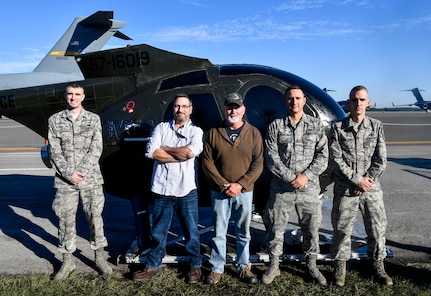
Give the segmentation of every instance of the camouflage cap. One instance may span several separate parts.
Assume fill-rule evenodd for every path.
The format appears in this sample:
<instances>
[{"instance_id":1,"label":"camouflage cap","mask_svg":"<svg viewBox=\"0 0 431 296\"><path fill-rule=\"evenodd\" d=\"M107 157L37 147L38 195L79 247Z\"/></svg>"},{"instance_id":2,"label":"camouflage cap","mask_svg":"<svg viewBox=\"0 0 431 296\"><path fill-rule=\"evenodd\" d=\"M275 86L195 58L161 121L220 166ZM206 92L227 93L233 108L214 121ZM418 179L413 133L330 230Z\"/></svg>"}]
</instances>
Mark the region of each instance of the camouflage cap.
<instances>
[{"instance_id":1,"label":"camouflage cap","mask_svg":"<svg viewBox=\"0 0 431 296\"><path fill-rule=\"evenodd\" d=\"M225 101L225 105L235 104L239 106L243 106L243 99L241 95L237 93L231 93L226 97Z\"/></svg>"}]
</instances>

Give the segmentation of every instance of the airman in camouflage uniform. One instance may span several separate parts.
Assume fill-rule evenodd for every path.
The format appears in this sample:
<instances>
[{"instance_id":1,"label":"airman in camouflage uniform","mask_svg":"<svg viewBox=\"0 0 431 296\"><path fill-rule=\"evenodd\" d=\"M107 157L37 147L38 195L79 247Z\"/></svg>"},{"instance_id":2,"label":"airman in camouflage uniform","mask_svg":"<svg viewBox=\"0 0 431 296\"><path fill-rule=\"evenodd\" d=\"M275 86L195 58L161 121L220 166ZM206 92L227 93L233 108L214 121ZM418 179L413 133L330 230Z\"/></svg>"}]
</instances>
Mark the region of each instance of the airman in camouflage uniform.
<instances>
[{"instance_id":1,"label":"airman in camouflage uniform","mask_svg":"<svg viewBox=\"0 0 431 296\"><path fill-rule=\"evenodd\" d=\"M368 256L373 262L374 272L378 279L387 285L393 285L392 279L386 274L383 264L383 260L386 256L385 243L385 232L387 223L383 199L383 193L379 181L380 177L386 168L387 160L386 148L383 128L383 124L379 121L366 116L366 109L370 104L367 88L361 86L356 86L351 90L348 102L350 107L350 115L334 124L329 139L329 143L331 158L331 163L334 167L334 175L335 181L333 207L331 216L334 234L331 250L332 257L334 261L334 276L336 285L343 286L345 282L346 262L351 257L351 237L353 226L359 209L362 214L368 239Z\"/></svg>"},{"instance_id":2,"label":"airman in camouflage uniform","mask_svg":"<svg viewBox=\"0 0 431 296\"><path fill-rule=\"evenodd\" d=\"M84 109L81 104L85 97L83 86L76 83L66 86L65 98L68 104L68 108L53 115L49 118L48 137L51 149L51 159L56 172L54 183L56 194L53 204L53 209L59 219L59 250L63 257L63 264L59 272L55 275L55 279L65 279L75 268L72 254L76 249L76 215L79 199L81 199L86 218L89 224L91 249L95 251L95 262L97 267L103 275L112 274L112 269L106 261L104 249L107 245L107 240L104 234L102 214L105 200L102 186L103 180L99 164L99 160L103 149L102 130L99 116Z\"/></svg>"},{"instance_id":3,"label":"airman in camouflage uniform","mask_svg":"<svg viewBox=\"0 0 431 296\"><path fill-rule=\"evenodd\" d=\"M320 191L319 176L326 170L328 163L328 154L327 139L320 120L304 113L303 109L306 99L302 90L296 86L290 86L286 91L284 102L288 110L289 116L274 121L269 125L265 141L265 158L267 167L272 174L272 178L270 190L270 196L263 217L267 232L268 251L270 258L270 264L262 278L262 283L269 284L280 274L279 266L279 257L283 252L284 233L289 221L289 213L295 208L299 217L299 221L303 234L303 250L306 255L308 273L322 285L327 285L325 277L321 274L316 265L317 254L320 253L318 231L322 216L319 197Z\"/></svg>"}]
</instances>

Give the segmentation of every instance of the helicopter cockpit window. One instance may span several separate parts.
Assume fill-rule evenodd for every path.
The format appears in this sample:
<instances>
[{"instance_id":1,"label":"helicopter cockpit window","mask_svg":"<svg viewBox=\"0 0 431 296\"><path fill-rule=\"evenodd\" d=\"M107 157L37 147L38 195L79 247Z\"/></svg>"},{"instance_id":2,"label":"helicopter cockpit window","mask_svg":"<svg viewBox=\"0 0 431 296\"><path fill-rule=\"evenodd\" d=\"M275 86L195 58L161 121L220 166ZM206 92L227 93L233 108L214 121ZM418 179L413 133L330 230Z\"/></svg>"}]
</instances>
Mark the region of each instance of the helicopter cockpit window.
<instances>
[{"instance_id":1,"label":"helicopter cockpit window","mask_svg":"<svg viewBox=\"0 0 431 296\"><path fill-rule=\"evenodd\" d=\"M206 71L202 70L201 71L197 71L183 74L172 77L165 79L162 81L158 90L159 92L181 87L196 85L208 85L209 81L207 76Z\"/></svg>"},{"instance_id":2,"label":"helicopter cockpit window","mask_svg":"<svg viewBox=\"0 0 431 296\"><path fill-rule=\"evenodd\" d=\"M259 129L265 135L267 127L274 119L283 117L287 115L286 109L283 103L284 94L278 90L269 86L259 85L248 90L244 98L244 103L246 107L246 117L248 121Z\"/></svg>"},{"instance_id":3,"label":"helicopter cockpit window","mask_svg":"<svg viewBox=\"0 0 431 296\"><path fill-rule=\"evenodd\" d=\"M200 127L205 131L210 129L211 127L218 126L222 120L222 115L218 112L213 111L218 109L215 99L213 95L209 93L202 93L200 94L191 94L189 95L192 100L193 104L193 111L191 116L193 123ZM172 119L172 114L173 100L166 109L164 116L165 121Z\"/></svg>"},{"instance_id":4,"label":"helicopter cockpit window","mask_svg":"<svg viewBox=\"0 0 431 296\"><path fill-rule=\"evenodd\" d=\"M284 98L284 93L277 89L268 86L260 85L250 89L245 96L245 105L247 109L246 113L248 121L254 125L264 134L266 131L268 125L275 119L284 117L288 114L286 108L283 102ZM308 103L304 107L304 112L315 117L316 114Z\"/></svg>"}]
</instances>

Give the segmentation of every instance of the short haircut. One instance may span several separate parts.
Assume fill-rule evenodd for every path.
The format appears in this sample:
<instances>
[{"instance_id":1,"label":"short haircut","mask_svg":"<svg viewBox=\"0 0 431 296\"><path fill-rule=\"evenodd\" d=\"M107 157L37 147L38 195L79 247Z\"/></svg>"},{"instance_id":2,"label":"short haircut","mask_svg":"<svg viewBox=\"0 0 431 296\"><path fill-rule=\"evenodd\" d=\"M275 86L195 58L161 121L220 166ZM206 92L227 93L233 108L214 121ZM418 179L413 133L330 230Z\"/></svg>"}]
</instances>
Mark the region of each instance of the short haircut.
<instances>
[{"instance_id":1,"label":"short haircut","mask_svg":"<svg viewBox=\"0 0 431 296\"><path fill-rule=\"evenodd\" d=\"M289 91L294 89L298 89L302 91L304 93L303 89L299 86L297 85L292 85L288 87L285 92L285 97ZM304 95L305 97L305 94Z\"/></svg>"},{"instance_id":2,"label":"short haircut","mask_svg":"<svg viewBox=\"0 0 431 296\"><path fill-rule=\"evenodd\" d=\"M192 103L192 101L188 94L183 93L179 93L177 94L176 94L173 101L175 102L178 98L183 97L187 98L189 101L190 106L194 105Z\"/></svg>"},{"instance_id":3,"label":"short haircut","mask_svg":"<svg viewBox=\"0 0 431 296\"><path fill-rule=\"evenodd\" d=\"M66 88L65 93L67 92L67 88L69 87L74 88L79 88L83 89L84 93L85 92L84 88L82 84L76 82L72 82L72 83L67 84Z\"/></svg>"},{"instance_id":4,"label":"short haircut","mask_svg":"<svg viewBox=\"0 0 431 296\"><path fill-rule=\"evenodd\" d=\"M365 90L368 94L368 91L366 87L361 85L360 85L353 87L351 91L350 90L349 99L351 99L354 95L355 93L361 90Z\"/></svg>"}]
</instances>

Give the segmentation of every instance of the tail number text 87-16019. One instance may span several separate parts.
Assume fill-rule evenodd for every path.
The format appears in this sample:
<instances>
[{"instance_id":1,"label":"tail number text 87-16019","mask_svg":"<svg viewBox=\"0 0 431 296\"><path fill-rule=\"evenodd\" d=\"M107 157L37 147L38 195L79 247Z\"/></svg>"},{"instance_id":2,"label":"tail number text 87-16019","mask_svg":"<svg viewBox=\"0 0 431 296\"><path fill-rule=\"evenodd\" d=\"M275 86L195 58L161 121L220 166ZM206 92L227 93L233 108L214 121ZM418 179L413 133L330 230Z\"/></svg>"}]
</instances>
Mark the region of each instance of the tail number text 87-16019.
<instances>
[{"instance_id":1,"label":"tail number text 87-16019","mask_svg":"<svg viewBox=\"0 0 431 296\"><path fill-rule=\"evenodd\" d=\"M96 72L101 71L107 71L110 67L113 71L117 70L121 70L127 68L138 68L141 66L148 65L150 60L148 52L144 51L134 51L136 52L131 52L123 54L114 54L106 56L99 56L91 59L90 62L91 66L91 70Z\"/></svg>"}]
</instances>

